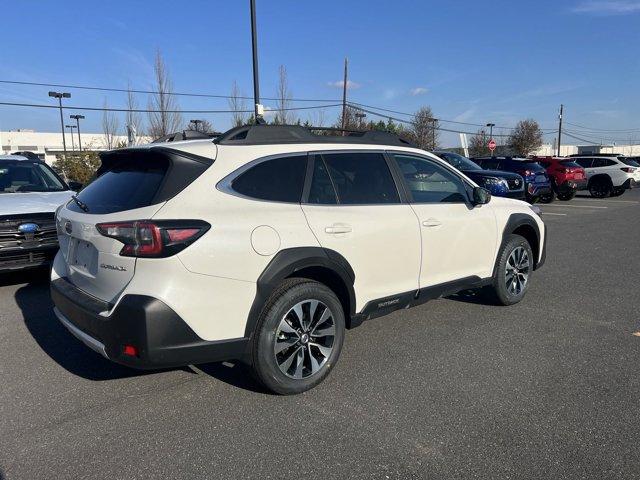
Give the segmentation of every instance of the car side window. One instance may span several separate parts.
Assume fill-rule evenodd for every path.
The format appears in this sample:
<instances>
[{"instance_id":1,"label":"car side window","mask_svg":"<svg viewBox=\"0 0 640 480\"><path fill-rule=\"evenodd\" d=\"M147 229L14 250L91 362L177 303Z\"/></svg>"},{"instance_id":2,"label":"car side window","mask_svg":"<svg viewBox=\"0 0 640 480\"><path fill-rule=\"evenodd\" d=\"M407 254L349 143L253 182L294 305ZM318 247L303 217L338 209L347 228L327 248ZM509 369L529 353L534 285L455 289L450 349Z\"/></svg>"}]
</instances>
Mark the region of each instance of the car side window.
<instances>
[{"instance_id":1,"label":"car side window","mask_svg":"<svg viewBox=\"0 0 640 480\"><path fill-rule=\"evenodd\" d=\"M603 166L614 166L617 164L614 160L610 159L602 159L604 163Z\"/></svg>"},{"instance_id":2,"label":"car side window","mask_svg":"<svg viewBox=\"0 0 640 480\"><path fill-rule=\"evenodd\" d=\"M586 168L590 168L592 163L592 159L588 158L579 158L575 160L581 167Z\"/></svg>"},{"instance_id":3,"label":"car side window","mask_svg":"<svg viewBox=\"0 0 640 480\"><path fill-rule=\"evenodd\" d=\"M592 168L595 168L602 167L606 166L605 160L601 158L593 158L592 161Z\"/></svg>"},{"instance_id":4,"label":"car side window","mask_svg":"<svg viewBox=\"0 0 640 480\"><path fill-rule=\"evenodd\" d=\"M497 159L486 159L488 160L483 160L482 165L483 169L498 169L500 165L500 161Z\"/></svg>"},{"instance_id":5,"label":"car side window","mask_svg":"<svg viewBox=\"0 0 640 480\"><path fill-rule=\"evenodd\" d=\"M400 203L399 195L394 181L383 154L372 152L357 152L353 153L331 153L322 155L337 194L338 204L393 204Z\"/></svg>"},{"instance_id":6,"label":"car side window","mask_svg":"<svg viewBox=\"0 0 640 480\"><path fill-rule=\"evenodd\" d=\"M446 168L433 161L420 157L396 154L394 157L402 173L406 185L415 203L464 203L468 200L467 191L463 180Z\"/></svg>"},{"instance_id":7,"label":"car side window","mask_svg":"<svg viewBox=\"0 0 640 480\"><path fill-rule=\"evenodd\" d=\"M330 177L329 176L325 162L320 155L316 155L314 162L312 178L308 198L308 204L337 204L337 196Z\"/></svg>"},{"instance_id":8,"label":"car side window","mask_svg":"<svg viewBox=\"0 0 640 480\"><path fill-rule=\"evenodd\" d=\"M260 162L241 174L232 181L231 188L238 193L247 197L261 200L294 203L300 203L304 182L307 159L306 155L298 155L271 159Z\"/></svg>"}]
</instances>

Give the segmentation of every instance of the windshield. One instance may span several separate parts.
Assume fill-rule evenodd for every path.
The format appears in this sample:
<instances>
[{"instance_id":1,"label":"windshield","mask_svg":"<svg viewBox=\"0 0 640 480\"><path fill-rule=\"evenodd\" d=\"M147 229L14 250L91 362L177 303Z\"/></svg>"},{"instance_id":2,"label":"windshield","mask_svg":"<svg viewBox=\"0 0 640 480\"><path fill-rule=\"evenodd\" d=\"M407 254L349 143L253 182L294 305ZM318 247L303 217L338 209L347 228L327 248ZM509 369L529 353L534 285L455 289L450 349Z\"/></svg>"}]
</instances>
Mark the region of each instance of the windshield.
<instances>
[{"instance_id":1,"label":"windshield","mask_svg":"<svg viewBox=\"0 0 640 480\"><path fill-rule=\"evenodd\" d=\"M0 160L0 193L46 192L60 191L67 190L66 186L48 166L40 162L3 160Z\"/></svg>"},{"instance_id":2,"label":"windshield","mask_svg":"<svg viewBox=\"0 0 640 480\"><path fill-rule=\"evenodd\" d=\"M439 153L438 155L454 167L460 170L482 170L480 166L475 163L467 158L461 155L454 153Z\"/></svg>"},{"instance_id":3,"label":"windshield","mask_svg":"<svg viewBox=\"0 0 640 480\"><path fill-rule=\"evenodd\" d=\"M640 163L637 161L631 158L624 157L620 156L622 157L618 157L618 159L627 165L634 167L640 167Z\"/></svg>"}]
</instances>

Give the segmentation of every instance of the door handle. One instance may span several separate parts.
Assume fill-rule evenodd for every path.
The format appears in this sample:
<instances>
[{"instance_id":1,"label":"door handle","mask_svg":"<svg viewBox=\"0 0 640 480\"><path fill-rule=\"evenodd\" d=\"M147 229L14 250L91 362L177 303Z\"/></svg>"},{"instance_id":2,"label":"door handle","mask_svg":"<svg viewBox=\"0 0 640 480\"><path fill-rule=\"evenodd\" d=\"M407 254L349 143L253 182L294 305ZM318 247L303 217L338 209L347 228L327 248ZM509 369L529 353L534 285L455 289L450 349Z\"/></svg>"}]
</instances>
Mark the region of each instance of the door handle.
<instances>
[{"instance_id":1,"label":"door handle","mask_svg":"<svg viewBox=\"0 0 640 480\"><path fill-rule=\"evenodd\" d=\"M325 233L330 234L335 234L350 233L352 230L351 226L344 224L333 224L333 225L325 228Z\"/></svg>"},{"instance_id":2,"label":"door handle","mask_svg":"<svg viewBox=\"0 0 640 480\"><path fill-rule=\"evenodd\" d=\"M442 222L441 222L436 219L431 218L422 222L422 225L425 227L437 227L442 225Z\"/></svg>"}]
</instances>

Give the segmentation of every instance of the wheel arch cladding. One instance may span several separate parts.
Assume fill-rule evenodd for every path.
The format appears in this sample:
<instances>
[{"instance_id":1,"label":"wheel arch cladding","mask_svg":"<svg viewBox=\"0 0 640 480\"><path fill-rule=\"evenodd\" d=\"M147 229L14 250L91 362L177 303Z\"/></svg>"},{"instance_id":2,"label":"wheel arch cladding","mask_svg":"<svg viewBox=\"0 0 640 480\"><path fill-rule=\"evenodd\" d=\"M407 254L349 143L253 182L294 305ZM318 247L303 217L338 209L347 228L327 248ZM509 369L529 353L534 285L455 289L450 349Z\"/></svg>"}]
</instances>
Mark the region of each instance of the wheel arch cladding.
<instances>
[{"instance_id":1,"label":"wheel arch cladding","mask_svg":"<svg viewBox=\"0 0 640 480\"><path fill-rule=\"evenodd\" d=\"M354 289L355 273L346 259L337 252L319 247L298 247L279 251L272 259L257 280L256 295L250 310L245 331L245 337L249 338L253 335L257 321L264 305L273 291L283 280L294 277L307 278L324 284L334 292L343 306L347 325L350 326L350 319L355 313L355 293Z\"/></svg>"},{"instance_id":2,"label":"wheel arch cladding","mask_svg":"<svg viewBox=\"0 0 640 480\"><path fill-rule=\"evenodd\" d=\"M540 231L537 222L530 216L526 214L511 214L508 220L503 233L503 243L505 240L507 235L512 234L519 235L525 238L530 245L534 256L534 269L536 269L538 265L540 257Z\"/></svg>"}]
</instances>

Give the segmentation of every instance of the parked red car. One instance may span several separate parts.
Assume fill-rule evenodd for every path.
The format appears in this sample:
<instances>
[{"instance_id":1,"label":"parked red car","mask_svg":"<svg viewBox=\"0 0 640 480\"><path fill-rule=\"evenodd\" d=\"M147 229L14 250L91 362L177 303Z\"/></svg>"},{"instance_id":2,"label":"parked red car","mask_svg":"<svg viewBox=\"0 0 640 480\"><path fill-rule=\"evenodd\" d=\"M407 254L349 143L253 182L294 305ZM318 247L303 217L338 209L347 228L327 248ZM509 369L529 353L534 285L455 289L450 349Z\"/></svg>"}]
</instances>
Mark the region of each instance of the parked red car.
<instances>
[{"instance_id":1,"label":"parked red car","mask_svg":"<svg viewBox=\"0 0 640 480\"><path fill-rule=\"evenodd\" d=\"M553 201L554 193L558 199L563 201L570 200L575 196L576 192L587 188L587 181L584 168L570 158L554 157L533 157L537 162L544 167L551 180L553 192L549 198L541 198L541 201L548 202Z\"/></svg>"}]
</instances>

